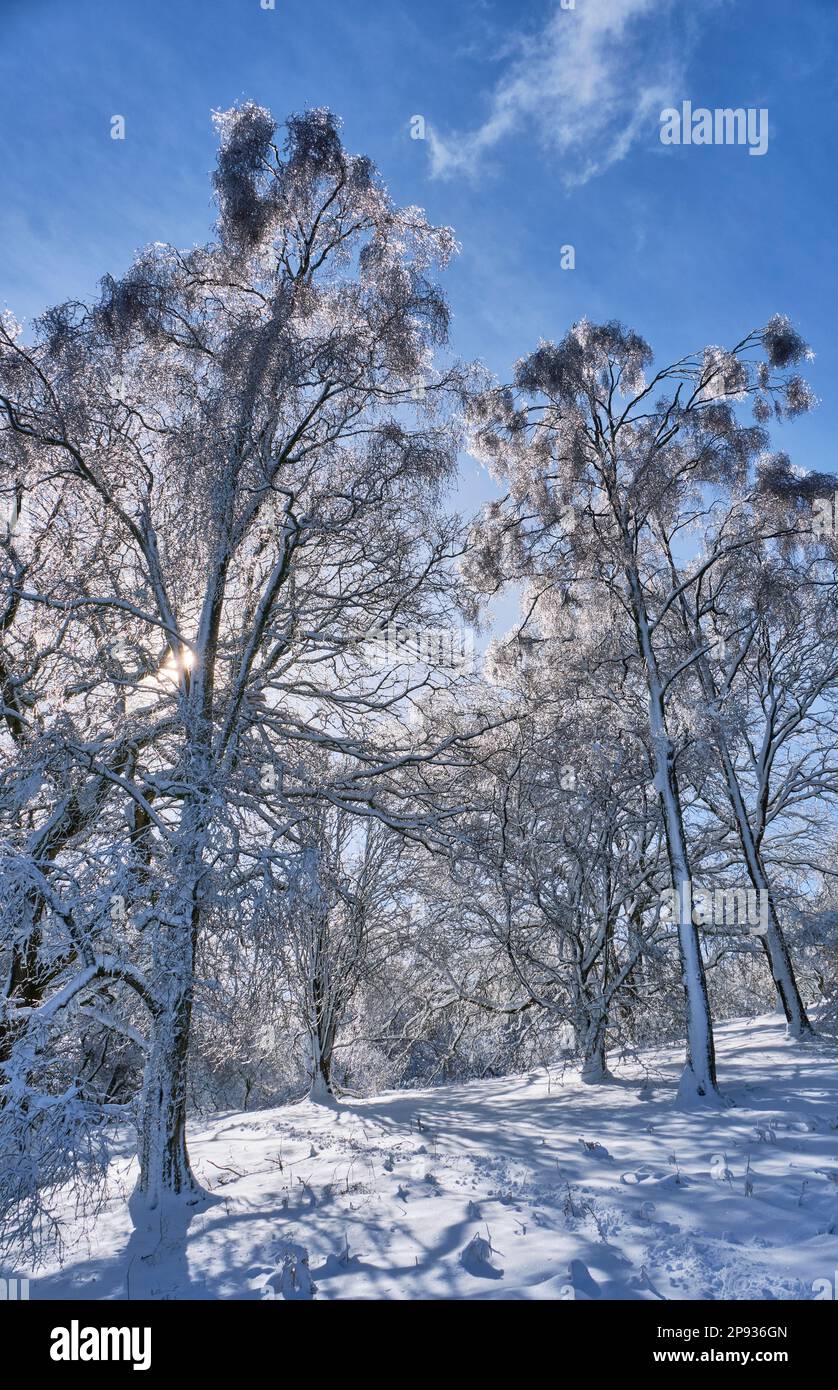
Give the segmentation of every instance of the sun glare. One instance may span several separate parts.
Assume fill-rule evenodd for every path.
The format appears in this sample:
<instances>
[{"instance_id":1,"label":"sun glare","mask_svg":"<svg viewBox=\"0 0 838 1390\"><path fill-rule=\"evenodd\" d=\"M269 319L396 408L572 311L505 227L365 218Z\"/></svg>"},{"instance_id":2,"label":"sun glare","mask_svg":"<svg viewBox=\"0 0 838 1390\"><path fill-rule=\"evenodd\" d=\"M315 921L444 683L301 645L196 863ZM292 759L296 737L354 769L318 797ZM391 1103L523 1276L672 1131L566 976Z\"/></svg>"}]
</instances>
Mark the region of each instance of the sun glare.
<instances>
[{"instance_id":1,"label":"sun glare","mask_svg":"<svg viewBox=\"0 0 838 1390\"><path fill-rule=\"evenodd\" d=\"M178 655L170 654L159 669L159 676L168 681L177 684L183 672L191 672L196 664L196 653L190 648L184 647Z\"/></svg>"}]
</instances>

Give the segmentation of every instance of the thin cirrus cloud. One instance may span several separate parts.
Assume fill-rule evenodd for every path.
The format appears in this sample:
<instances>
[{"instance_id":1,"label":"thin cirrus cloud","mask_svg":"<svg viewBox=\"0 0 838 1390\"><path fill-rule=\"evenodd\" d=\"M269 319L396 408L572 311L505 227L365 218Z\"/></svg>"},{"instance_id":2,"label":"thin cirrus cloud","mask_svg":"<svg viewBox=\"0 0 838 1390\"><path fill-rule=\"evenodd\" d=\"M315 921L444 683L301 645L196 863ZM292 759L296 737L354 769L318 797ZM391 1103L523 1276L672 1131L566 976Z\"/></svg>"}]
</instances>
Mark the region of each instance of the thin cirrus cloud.
<instances>
[{"instance_id":1,"label":"thin cirrus cloud","mask_svg":"<svg viewBox=\"0 0 838 1390\"><path fill-rule=\"evenodd\" d=\"M566 10L557 3L545 27L536 35L518 37L514 56L493 89L486 121L471 131L444 134L429 124L427 131L433 176L476 175L504 139L534 131L541 143L561 156L567 184L583 184L623 158L646 129L656 127L660 110L669 103L682 78L686 39L682 0L578 0L574 8Z\"/></svg>"}]
</instances>

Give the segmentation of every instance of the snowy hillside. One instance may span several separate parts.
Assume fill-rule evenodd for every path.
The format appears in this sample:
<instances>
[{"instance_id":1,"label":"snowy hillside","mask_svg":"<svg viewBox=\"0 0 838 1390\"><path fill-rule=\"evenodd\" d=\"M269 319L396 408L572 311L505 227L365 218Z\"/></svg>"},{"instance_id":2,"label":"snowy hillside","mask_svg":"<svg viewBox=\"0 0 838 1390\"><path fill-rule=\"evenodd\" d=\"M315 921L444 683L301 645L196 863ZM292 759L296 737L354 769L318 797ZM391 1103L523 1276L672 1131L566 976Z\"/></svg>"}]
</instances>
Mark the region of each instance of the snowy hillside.
<instances>
[{"instance_id":1,"label":"snowy hillside","mask_svg":"<svg viewBox=\"0 0 838 1390\"><path fill-rule=\"evenodd\" d=\"M305 1102L277 1110L221 1116L193 1131L190 1147L196 1171L216 1200L193 1211L185 1234L175 1219L149 1257L147 1238L134 1235L120 1194L81 1243L68 1212L65 1263L34 1275L32 1297L100 1298L309 1297L324 1299L678 1299L814 1298L838 1270L838 1049L824 1043L790 1044L776 1016L718 1026L719 1070L729 1109L680 1111L673 1106L683 1052L650 1055L609 1086L583 1087L574 1076L550 1082L543 1073L322 1106ZM135 1175L134 1162L121 1164L117 1186L127 1192Z\"/></svg>"}]
</instances>

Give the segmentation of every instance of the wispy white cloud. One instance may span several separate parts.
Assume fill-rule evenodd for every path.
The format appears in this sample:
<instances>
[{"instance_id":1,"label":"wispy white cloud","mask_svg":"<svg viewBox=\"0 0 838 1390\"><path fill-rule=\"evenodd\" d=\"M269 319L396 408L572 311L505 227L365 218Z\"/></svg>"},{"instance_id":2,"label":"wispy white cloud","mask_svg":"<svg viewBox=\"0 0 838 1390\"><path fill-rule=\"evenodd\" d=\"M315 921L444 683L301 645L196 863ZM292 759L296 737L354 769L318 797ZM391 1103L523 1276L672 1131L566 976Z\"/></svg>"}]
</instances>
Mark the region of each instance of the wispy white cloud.
<instances>
[{"instance_id":1,"label":"wispy white cloud","mask_svg":"<svg viewBox=\"0 0 838 1390\"><path fill-rule=\"evenodd\" d=\"M445 133L428 126L432 173L436 176L475 175L493 151L509 136L534 132L538 139L561 156L567 183L583 183L625 157L634 142L670 101L681 80L686 36L678 15L684 12L683 0L576 0L575 9L562 9L557 3L546 25L538 35L519 37L513 57L492 91L487 119L475 130Z\"/></svg>"}]
</instances>

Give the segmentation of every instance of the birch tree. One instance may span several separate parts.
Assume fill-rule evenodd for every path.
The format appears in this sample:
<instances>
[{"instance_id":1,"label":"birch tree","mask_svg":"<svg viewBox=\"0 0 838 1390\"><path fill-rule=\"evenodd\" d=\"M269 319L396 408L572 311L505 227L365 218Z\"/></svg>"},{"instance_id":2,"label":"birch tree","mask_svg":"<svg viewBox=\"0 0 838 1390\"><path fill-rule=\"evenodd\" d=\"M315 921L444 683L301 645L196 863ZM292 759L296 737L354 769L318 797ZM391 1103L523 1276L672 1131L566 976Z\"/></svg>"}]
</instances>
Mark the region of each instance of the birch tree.
<instances>
[{"instance_id":1,"label":"birch tree","mask_svg":"<svg viewBox=\"0 0 838 1390\"><path fill-rule=\"evenodd\" d=\"M492 589L509 580L530 580L538 593L571 595L584 606L586 589L602 587L621 605L630 623L647 697L648 735L673 887L691 882L691 868L678 771L679 740L673 728L671 698L683 666L669 664L668 618L681 593L748 538L736 536L684 576L670 578L659 538L661 528L673 536L710 490L725 494L741 486L769 442L763 423L773 412L792 417L812 405L811 392L793 368L806 354L806 345L786 319L776 315L763 330L751 332L730 349L710 347L648 374L653 354L642 338L618 324L577 323L558 345L545 341L517 364L513 387L486 391L472 410L473 448L510 490L488 508L476 530L472 574L483 588ZM718 1096L713 1037L700 939L682 893L678 925L688 1046L681 1095L686 1099ZM757 420L743 422L740 407L751 400Z\"/></svg>"},{"instance_id":2,"label":"birch tree","mask_svg":"<svg viewBox=\"0 0 838 1390\"><path fill-rule=\"evenodd\" d=\"M719 754L729 812L727 816L711 802L715 814L737 837L750 881L766 898L768 917L764 945L791 1037L807 1037L812 1031L775 906L778 896L768 865L773 858L779 878L789 868L801 873L814 866L811 839L835 793L835 691L837 675L833 569L829 560L813 561L811 540L804 531L796 553L771 554L766 548L749 550L709 574L691 593L689 619L683 595L685 621L700 654L696 666Z\"/></svg>"}]
</instances>

